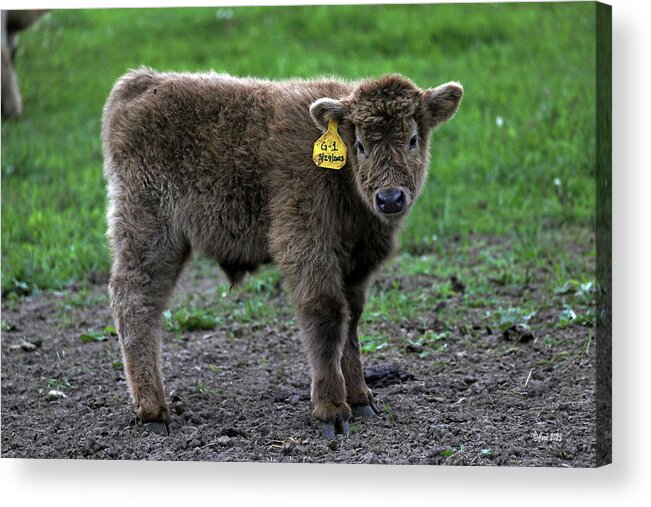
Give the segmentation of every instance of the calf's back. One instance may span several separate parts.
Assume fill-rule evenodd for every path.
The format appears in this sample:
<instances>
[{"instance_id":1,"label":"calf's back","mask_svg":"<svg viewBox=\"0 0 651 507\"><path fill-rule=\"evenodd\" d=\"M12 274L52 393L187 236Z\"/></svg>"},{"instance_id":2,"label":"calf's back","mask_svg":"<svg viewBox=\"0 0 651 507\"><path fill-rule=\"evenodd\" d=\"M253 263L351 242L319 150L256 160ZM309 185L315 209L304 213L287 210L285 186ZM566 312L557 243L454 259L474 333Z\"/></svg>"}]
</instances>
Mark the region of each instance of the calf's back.
<instances>
[{"instance_id":1,"label":"calf's back","mask_svg":"<svg viewBox=\"0 0 651 507\"><path fill-rule=\"evenodd\" d=\"M344 98L354 85L335 80L274 82L249 78L241 79L222 74L163 74L145 68L127 74L117 82L105 106L103 124L105 173L113 206L142 210L167 223L166 228L183 237L190 247L216 259L228 274L238 277L241 271L251 271L257 264L272 261L268 233L275 215L282 221L283 210L289 207L303 207L306 213L323 212L332 214L331 224L351 222L337 217L347 209L355 192L345 173L319 169L312 162L313 143L321 134L309 115L309 105L322 96ZM341 240L342 231L330 230L332 241Z\"/></svg>"}]
</instances>

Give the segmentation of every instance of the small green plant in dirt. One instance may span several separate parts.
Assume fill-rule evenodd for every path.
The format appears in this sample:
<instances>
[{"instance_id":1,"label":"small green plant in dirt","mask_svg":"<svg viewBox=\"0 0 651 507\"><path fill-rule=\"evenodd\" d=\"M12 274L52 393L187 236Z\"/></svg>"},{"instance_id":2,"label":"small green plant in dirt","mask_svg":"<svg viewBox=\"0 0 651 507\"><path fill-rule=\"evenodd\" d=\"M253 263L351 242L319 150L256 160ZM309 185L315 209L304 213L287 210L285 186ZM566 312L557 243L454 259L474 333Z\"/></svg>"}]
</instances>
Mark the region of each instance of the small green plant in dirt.
<instances>
[{"instance_id":1,"label":"small green plant in dirt","mask_svg":"<svg viewBox=\"0 0 651 507\"><path fill-rule=\"evenodd\" d=\"M359 338L360 348L363 353L372 353L384 349L388 346L388 340L386 336L382 334L378 334L373 336L362 333L360 333Z\"/></svg>"},{"instance_id":2,"label":"small green plant in dirt","mask_svg":"<svg viewBox=\"0 0 651 507\"><path fill-rule=\"evenodd\" d=\"M388 319L397 322L411 319L414 313L414 306L407 293L399 290L372 290L363 316L363 320L369 322Z\"/></svg>"},{"instance_id":3,"label":"small green plant in dirt","mask_svg":"<svg viewBox=\"0 0 651 507\"><path fill-rule=\"evenodd\" d=\"M227 306L226 311L230 317L240 322L248 323L253 322L273 322L279 315L281 310L278 305L271 304L267 296L259 294L252 295L246 295L242 296L242 300L238 301L231 306Z\"/></svg>"},{"instance_id":4,"label":"small green plant in dirt","mask_svg":"<svg viewBox=\"0 0 651 507\"><path fill-rule=\"evenodd\" d=\"M595 322L595 316L593 308L588 308L585 313L577 314L570 306L566 305L559 315L557 324L557 328L564 329L572 325L584 325L593 327Z\"/></svg>"},{"instance_id":5,"label":"small green plant in dirt","mask_svg":"<svg viewBox=\"0 0 651 507\"><path fill-rule=\"evenodd\" d=\"M106 305L108 304L108 295L104 293L96 294L90 290L85 283L80 289L67 291L54 291L55 295L61 298L57 305L58 309L64 311L69 311L75 309L83 309L93 307L101 304Z\"/></svg>"},{"instance_id":6,"label":"small green plant in dirt","mask_svg":"<svg viewBox=\"0 0 651 507\"><path fill-rule=\"evenodd\" d=\"M200 308L182 308L172 311L165 311L163 315L166 329L176 333L183 331L212 330L221 322L221 318L210 313L204 309Z\"/></svg>"},{"instance_id":7,"label":"small green plant in dirt","mask_svg":"<svg viewBox=\"0 0 651 507\"><path fill-rule=\"evenodd\" d=\"M516 279L514 273L514 264L512 260L493 256L491 252L481 252L480 257L484 260L488 276L488 280L494 284L501 286L505 286L512 285Z\"/></svg>"},{"instance_id":8,"label":"small green plant in dirt","mask_svg":"<svg viewBox=\"0 0 651 507\"><path fill-rule=\"evenodd\" d=\"M6 319L2 318L0 322L1 322L0 327L2 331L12 331L17 329L15 325L10 321Z\"/></svg>"},{"instance_id":9,"label":"small green plant in dirt","mask_svg":"<svg viewBox=\"0 0 651 507\"><path fill-rule=\"evenodd\" d=\"M529 321L535 316L536 312L517 307L509 307L507 308L499 307L492 316L488 311L488 316L493 318L497 327L498 328L503 331L517 325L523 326L527 328L529 327Z\"/></svg>"},{"instance_id":10,"label":"small green plant in dirt","mask_svg":"<svg viewBox=\"0 0 651 507\"><path fill-rule=\"evenodd\" d=\"M209 386L204 383L199 383L196 388L196 390L199 394L207 396L213 396L217 395L217 390L212 387Z\"/></svg>"},{"instance_id":11,"label":"small green plant in dirt","mask_svg":"<svg viewBox=\"0 0 651 507\"><path fill-rule=\"evenodd\" d=\"M114 327L109 325L103 329L80 334L79 338L82 342L87 343L106 341L111 337L117 335L116 331Z\"/></svg>"},{"instance_id":12,"label":"small green plant in dirt","mask_svg":"<svg viewBox=\"0 0 651 507\"><path fill-rule=\"evenodd\" d=\"M85 286L78 290L65 291L65 290L52 292L58 299L56 304L55 317L58 322L62 327L69 328L76 328L78 324L78 315L79 311L98 306L108 306L108 296L105 294L95 294Z\"/></svg>"},{"instance_id":13,"label":"small green plant in dirt","mask_svg":"<svg viewBox=\"0 0 651 507\"><path fill-rule=\"evenodd\" d=\"M553 348L559 346L562 342L557 338L551 335L547 334L542 338L541 342L544 347L549 348Z\"/></svg>"},{"instance_id":14,"label":"small green plant in dirt","mask_svg":"<svg viewBox=\"0 0 651 507\"><path fill-rule=\"evenodd\" d=\"M280 273L276 268L270 267L265 267L253 276L247 279L242 288L242 292L248 293L265 294L270 294L276 292L280 292L281 286Z\"/></svg>"},{"instance_id":15,"label":"small green plant in dirt","mask_svg":"<svg viewBox=\"0 0 651 507\"><path fill-rule=\"evenodd\" d=\"M450 457L454 455L457 451L457 450L453 448L450 448L446 449L439 451L439 454L445 457Z\"/></svg>"},{"instance_id":16,"label":"small green plant in dirt","mask_svg":"<svg viewBox=\"0 0 651 507\"><path fill-rule=\"evenodd\" d=\"M419 350L419 357L423 358L438 354L447 349L448 345L444 340L448 337L448 332L442 332L438 333L429 329L416 340L408 340L409 345L415 350Z\"/></svg>"},{"instance_id":17,"label":"small green plant in dirt","mask_svg":"<svg viewBox=\"0 0 651 507\"><path fill-rule=\"evenodd\" d=\"M15 310L16 308L21 302L23 298L19 294L15 292L8 292L5 297L3 293L3 303L7 305L7 308L11 310Z\"/></svg>"},{"instance_id":18,"label":"small green plant in dirt","mask_svg":"<svg viewBox=\"0 0 651 507\"><path fill-rule=\"evenodd\" d=\"M437 261L438 260L437 256L431 255L424 255L416 256L409 253L405 253L395 258L394 265L397 271L403 276L432 275L436 273Z\"/></svg>"},{"instance_id":19,"label":"small green plant in dirt","mask_svg":"<svg viewBox=\"0 0 651 507\"><path fill-rule=\"evenodd\" d=\"M215 307L215 311L225 319L238 321L242 323L263 322L271 323L281 319L290 318L292 311L283 292L279 271L271 267L265 267L260 272L248 278L242 286L231 289L227 284L220 285L216 290L217 300L211 302Z\"/></svg>"},{"instance_id":20,"label":"small green plant in dirt","mask_svg":"<svg viewBox=\"0 0 651 507\"><path fill-rule=\"evenodd\" d=\"M568 358L570 353L567 351L562 351L547 359L542 359L535 362L539 366L546 367L557 368L562 365L566 362Z\"/></svg>"},{"instance_id":21,"label":"small green plant in dirt","mask_svg":"<svg viewBox=\"0 0 651 507\"><path fill-rule=\"evenodd\" d=\"M362 425L360 422L356 422L351 425L350 426L350 431L349 429L350 434L354 434L359 433L363 430Z\"/></svg>"},{"instance_id":22,"label":"small green plant in dirt","mask_svg":"<svg viewBox=\"0 0 651 507\"><path fill-rule=\"evenodd\" d=\"M595 301L595 285L593 280L585 280L581 281L574 279L570 279L554 290L554 293L558 296L569 296L573 298L576 303L584 305L592 305Z\"/></svg>"},{"instance_id":23,"label":"small green plant in dirt","mask_svg":"<svg viewBox=\"0 0 651 507\"><path fill-rule=\"evenodd\" d=\"M51 390L62 391L66 388L71 388L72 386L66 376L61 379L53 378L49 378L45 379L46 381L46 390L50 391Z\"/></svg>"},{"instance_id":24,"label":"small green plant in dirt","mask_svg":"<svg viewBox=\"0 0 651 507\"><path fill-rule=\"evenodd\" d=\"M448 299L454 296L456 293L450 281L447 281L434 287L436 292L435 292L439 299Z\"/></svg>"},{"instance_id":25,"label":"small green plant in dirt","mask_svg":"<svg viewBox=\"0 0 651 507\"><path fill-rule=\"evenodd\" d=\"M480 290L474 290L472 289L463 295L463 303L470 308L488 308L496 306L499 304L499 299L494 294L490 295L483 294Z\"/></svg>"},{"instance_id":26,"label":"small green plant in dirt","mask_svg":"<svg viewBox=\"0 0 651 507\"><path fill-rule=\"evenodd\" d=\"M567 327L571 324L577 319L577 315L571 307L567 306L560 312L557 326L562 329Z\"/></svg>"},{"instance_id":27,"label":"small green plant in dirt","mask_svg":"<svg viewBox=\"0 0 651 507\"><path fill-rule=\"evenodd\" d=\"M432 310L441 300L440 293L446 293L444 299L448 297L447 283L442 286L434 286L429 290L421 288L411 290L393 287L388 290L383 290L375 286L372 290L362 318L364 322L388 321L399 323L410 321L416 316Z\"/></svg>"},{"instance_id":28,"label":"small green plant in dirt","mask_svg":"<svg viewBox=\"0 0 651 507\"><path fill-rule=\"evenodd\" d=\"M119 396L115 394L112 395L107 397L106 400L107 405L112 406L114 406L118 404L118 403L122 403L120 396Z\"/></svg>"},{"instance_id":29,"label":"small green plant in dirt","mask_svg":"<svg viewBox=\"0 0 651 507\"><path fill-rule=\"evenodd\" d=\"M528 287L532 282L538 267L545 262L548 246L544 243L541 231L541 224L535 222L524 226L516 227L515 231L516 239L513 251L520 274L519 284L524 287Z\"/></svg>"},{"instance_id":30,"label":"small green plant in dirt","mask_svg":"<svg viewBox=\"0 0 651 507\"><path fill-rule=\"evenodd\" d=\"M387 415L388 418L391 424L395 426L398 422L397 418L392 409L386 402L382 402L382 412Z\"/></svg>"}]
</instances>

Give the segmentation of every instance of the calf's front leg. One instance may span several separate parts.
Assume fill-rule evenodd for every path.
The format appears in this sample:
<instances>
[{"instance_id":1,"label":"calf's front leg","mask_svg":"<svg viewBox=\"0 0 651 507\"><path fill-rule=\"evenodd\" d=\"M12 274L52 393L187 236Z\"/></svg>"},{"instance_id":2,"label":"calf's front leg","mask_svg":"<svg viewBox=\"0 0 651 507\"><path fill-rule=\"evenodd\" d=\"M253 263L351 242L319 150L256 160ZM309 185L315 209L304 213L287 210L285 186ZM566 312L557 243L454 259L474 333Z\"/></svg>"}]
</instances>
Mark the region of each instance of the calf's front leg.
<instances>
[{"instance_id":1,"label":"calf's front leg","mask_svg":"<svg viewBox=\"0 0 651 507\"><path fill-rule=\"evenodd\" d=\"M347 433L349 428L348 421L352 412L347 401L346 383L341 362L350 317L338 255L318 231L325 228L314 225L331 223L334 218L327 216L306 221L303 216L294 215L294 211L284 214L272 225L271 238L271 252L280 270L295 307L298 321L306 347L312 374L312 384L311 395L314 417L321 422L321 430L327 438L334 439L337 432ZM300 210L306 205L299 199L296 203L290 199L281 201L279 208L284 210Z\"/></svg>"},{"instance_id":2,"label":"calf's front leg","mask_svg":"<svg viewBox=\"0 0 651 507\"><path fill-rule=\"evenodd\" d=\"M334 439L336 433L348 433L351 410L347 401L346 384L341 364L343 350L347 333L349 318L346 299L325 295L316 295L308 300L297 302L297 314L307 348L312 374L312 390L313 416L320 421L323 434L330 439Z\"/></svg>"}]
</instances>

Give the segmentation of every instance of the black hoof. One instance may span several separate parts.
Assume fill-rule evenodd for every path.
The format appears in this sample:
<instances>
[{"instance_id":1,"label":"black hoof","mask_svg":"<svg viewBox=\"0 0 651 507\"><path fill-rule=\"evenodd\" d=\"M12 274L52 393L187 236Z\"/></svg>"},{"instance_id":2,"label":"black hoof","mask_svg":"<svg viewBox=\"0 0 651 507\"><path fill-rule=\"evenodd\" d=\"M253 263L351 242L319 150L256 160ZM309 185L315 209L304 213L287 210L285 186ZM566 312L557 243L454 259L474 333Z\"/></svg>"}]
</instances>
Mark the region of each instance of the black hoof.
<instances>
[{"instance_id":1,"label":"black hoof","mask_svg":"<svg viewBox=\"0 0 651 507\"><path fill-rule=\"evenodd\" d=\"M378 417L381 411L373 404L370 405L360 405L351 407L352 412L353 416L358 417L367 417L371 418Z\"/></svg>"},{"instance_id":2,"label":"black hoof","mask_svg":"<svg viewBox=\"0 0 651 507\"><path fill-rule=\"evenodd\" d=\"M344 435L344 436L348 436L350 430L350 426L348 421L341 421L337 420L335 423L327 422L321 422L320 426L323 434L328 440L336 440L336 434L340 433Z\"/></svg>"},{"instance_id":3,"label":"black hoof","mask_svg":"<svg viewBox=\"0 0 651 507\"><path fill-rule=\"evenodd\" d=\"M159 435L164 436L170 436L170 431L169 426L167 422L147 422L142 425L150 431Z\"/></svg>"},{"instance_id":4,"label":"black hoof","mask_svg":"<svg viewBox=\"0 0 651 507\"><path fill-rule=\"evenodd\" d=\"M320 426L323 434L328 440L335 440L336 438L334 424L332 423L321 422Z\"/></svg>"}]
</instances>

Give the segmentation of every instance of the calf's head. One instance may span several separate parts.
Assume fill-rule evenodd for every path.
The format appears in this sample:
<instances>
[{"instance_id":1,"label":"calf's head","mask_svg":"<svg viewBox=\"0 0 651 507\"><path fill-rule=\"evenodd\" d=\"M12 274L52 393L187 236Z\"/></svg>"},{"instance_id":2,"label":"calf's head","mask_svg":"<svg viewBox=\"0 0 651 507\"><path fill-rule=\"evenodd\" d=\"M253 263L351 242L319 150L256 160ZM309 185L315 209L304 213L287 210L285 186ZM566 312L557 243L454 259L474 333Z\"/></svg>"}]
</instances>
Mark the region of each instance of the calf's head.
<instances>
[{"instance_id":1,"label":"calf's head","mask_svg":"<svg viewBox=\"0 0 651 507\"><path fill-rule=\"evenodd\" d=\"M386 219L391 219L404 216L418 195L426 178L429 159L429 135L432 129L453 117L462 99L463 89L460 84L450 82L431 89L421 90L403 76L391 75L361 83L351 95L341 100L325 97L319 99L311 104L310 113L317 126L322 130L326 129L328 120L338 120L340 134L349 147L349 162L355 178L357 190L366 204L377 214Z\"/></svg>"}]
</instances>

